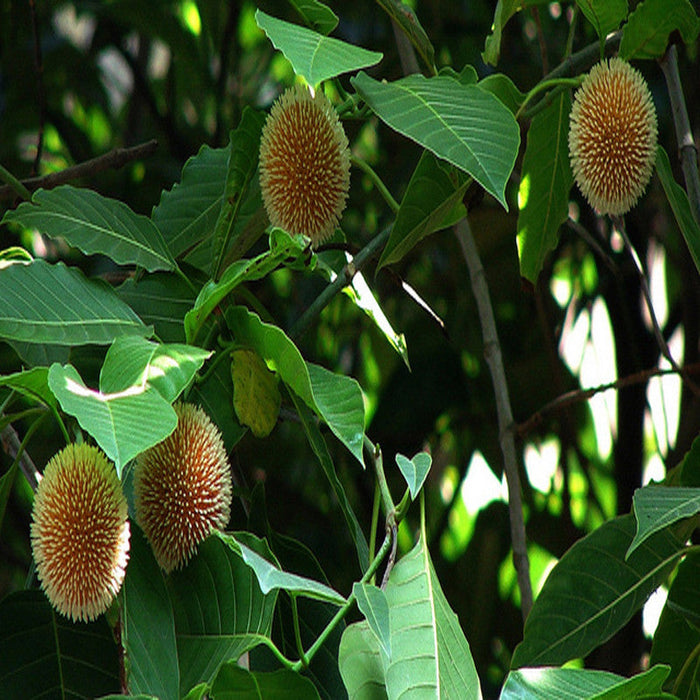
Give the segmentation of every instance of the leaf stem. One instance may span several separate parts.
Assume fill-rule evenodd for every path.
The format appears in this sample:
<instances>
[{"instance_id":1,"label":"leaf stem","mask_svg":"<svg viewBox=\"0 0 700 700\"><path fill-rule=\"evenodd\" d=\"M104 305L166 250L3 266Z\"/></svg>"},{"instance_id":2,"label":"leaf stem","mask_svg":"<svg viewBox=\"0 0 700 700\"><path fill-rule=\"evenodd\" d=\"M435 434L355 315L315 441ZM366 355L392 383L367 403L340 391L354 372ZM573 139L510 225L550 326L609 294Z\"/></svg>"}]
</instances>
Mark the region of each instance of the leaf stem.
<instances>
[{"instance_id":1,"label":"leaf stem","mask_svg":"<svg viewBox=\"0 0 700 700\"><path fill-rule=\"evenodd\" d=\"M369 560L372 561L374 557L375 553L376 539L378 527L379 511L381 496L378 484L375 482L371 527L369 545ZM372 585L375 582L373 577L371 581Z\"/></svg>"},{"instance_id":2,"label":"leaf stem","mask_svg":"<svg viewBox=\"0 0 700 700\"><path fill-rule=\"evenodd\" d=\"M582 83L582 78L578 77L574 78L561 78L547 79L540 82L529 91L520 107L515 115L517 121L523 114L525 108L532 99L540 93L552 88L565 87L577 87Z\"/></svg>"},{"instance_id":3,"label":"leaf stem","mask_svg":"<svg viewBox=\"0 0 700 700\"><path fill-rule=\"evenodd\" d=\"M297 650L300 660L304 667L308 667L308 660L303 648L303 644L301 638L299 623L299 619L297 603L297 595L291 592L290 596L291 600L293 623L294 633Z\"/></svg>"},{"instance_id":4,"label":"leaf stem","mask_svg":"<svg viewBox=\"0 0 700 700\"><path fill-rule=\"evenodd\" d=\"M0 179L8 185L14 193L18 196L27 201L31 201L32 196L30 191L11 173L7 170L4 166L0 165Z\"/></svg>"},{"instance_id":5,"label":"leaf stem","mask_svg":"<svg viewBox=\"0 0 700 700\"><path fill-rule=\"evenodd\" d=\"M351 164L362 171L367 175L395 215L399 210L400 206L393 197L380 177L368 163L355 155L351 155L350 160Z\"/></svg>"}]
</instances>

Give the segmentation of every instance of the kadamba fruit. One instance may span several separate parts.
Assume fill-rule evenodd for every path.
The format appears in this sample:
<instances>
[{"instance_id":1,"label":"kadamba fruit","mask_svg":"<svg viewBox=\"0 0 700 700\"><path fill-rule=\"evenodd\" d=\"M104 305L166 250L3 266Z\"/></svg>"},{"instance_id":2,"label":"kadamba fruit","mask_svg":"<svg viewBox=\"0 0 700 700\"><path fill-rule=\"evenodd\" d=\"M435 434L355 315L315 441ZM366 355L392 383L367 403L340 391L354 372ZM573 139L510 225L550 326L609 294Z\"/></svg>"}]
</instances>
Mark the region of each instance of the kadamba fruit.
<instances>
[{"instance_id":1,"label":"kadamba fruit","mask_svg":"<svg viewBox=\"0 0 700 700\"><path fill-rule=\"evenodd\" d=\"M220 432L203 410L191 404L178 403L173 406L178 418L177 428L166 439L146 451L138 458L134 476L136 518L152 548L156 559L163 570L169 572L184 565L196 551L198 545L215 529L222 529L228 523L232 493L232 482L229 464Z\"/></svg>"},{"instance_id":2,"label":"kadamba fruit","mask_svg":"<svg viewBox=\"0 0 700 700\"><path fill-rule=\"evenodd\" d=\"M313 97L307 88L296 84L284 92L274 104L263 128L260 147L260 179L263 201L271 223L293 234L305 234L317 246L331 236L340 219L346 203L349 186L350 157L347 138L334 109L322 92L317 90Z\"/></svg>"},{"instance_id":3,"label":"kadamba fruit","mask_svg":"<svg viewBox=\"0 0 700 700\"><path fill-rule=\"evenodd\" d=\"M633 207L645 189L650 179L656 155L657 119L650 92L640 73L619 57L600 62L592 68L575 95L570 117L569 150L574 177L581 191L591 205L602 214L623 215Z\"/></svg>"},{"instance_id":4,"label":"kadamba fruit","mask_svg":"<svg viewBox=\"0 0 700 700\"><path fill-rule=\"evenodd\" d=\"M130 529L127 517L127 505L115 468L98 448L85 444L72 445L66 447L49 461L36 491L32 513L31 542L39 579L50 602L57 611L75 621L92 621L106 611L121 587L128 559Z\"/></svg>"}]
</instances>

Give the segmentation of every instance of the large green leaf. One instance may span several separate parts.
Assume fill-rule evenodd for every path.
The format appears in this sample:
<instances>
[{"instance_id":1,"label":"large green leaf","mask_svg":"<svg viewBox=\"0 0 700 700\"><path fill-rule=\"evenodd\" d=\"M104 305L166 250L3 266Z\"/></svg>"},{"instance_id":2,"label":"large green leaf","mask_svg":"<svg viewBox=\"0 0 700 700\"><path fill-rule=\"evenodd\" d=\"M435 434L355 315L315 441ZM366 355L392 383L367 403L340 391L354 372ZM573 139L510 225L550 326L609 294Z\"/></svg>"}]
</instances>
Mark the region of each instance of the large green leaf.
<instances>
[{"instance_id":1,"label":"large green leaf","mask_svg":"<svg viewBox=\"0 0 700 700\"><path fill-rule=\"evenodd\" d=\"M351 80L355 88L376 114L391 127L472 176L507 209L505 187L514 165L520 143L519 128L510 110L491 93L474 85L464 85L449 76L424 77L416 74L390 83L375 81L362 72Z\"/></svg>"},{"instance_id":2,"label":"large green leaf","mask_svg":"<svg viewBox=\"0 0 700 700\"><path fill-rule=\"evenodd\" d=\"M338 17L330 8L317 0L290 0L291 3L308 26L312 29L322 34L327 35L338 25Z\"/></svg>"},{"instance_id":3,"label":"large green leaf","mask_svg":"<svg viewBox=\"0 0 700 700\"><path fill-rule=\"evenodd\" d=\"M39 190L32 196L32 202L24 202L16 209L5 214L2 221L18 223L28 228L33 228L51 237L62 237L71 245L88 254L100 253L108 256L118 264L135 264L150 271L174 269L175 264L157 227L146 217L135 213L121 201L107 198L91 190L64 185L51 190Z\"/></svg>"},{"instance_id":4,"label":"large green leaf","mask_svg":"<svg viewBox=\"0 0 700 700\"><path fill-rule=\"evenodd\" d=\"M354 626L348 627L343 635L352 634L351 643L341 643L339 663L344 680L353 697L381 697L376 686L377 667L373 652L379 646L383 678L388 698L393 699L410 695L416 699L450 697L469 699L481 697L479 681L469 647L456 616L447 603L430 559L423 525L417 545L395 565L391 573L385 592L389 613L390 653L385 653L386 641L381 644L378 636L349 632ZM381 595L364 598L363 605L370 610L371 617L381 621L384 615ZM365 664L370 668L370 692L365 696L361 695L356 673ZM354 657L349 664L347 655ZM375 601L381 604L375 609Z\"/></svg>"},{"instance_id":5,"label":"large green leaf","mask_svg":"<svg viewBox=\"0 0 700 700\"><path fill-rule=\"evenodd\" d=\"M378 264L378 270L382 267L399 261L418 243L428 235L452 225L465 215L466 211L462 203L462 198L470 181L461 171L438 159L430 151L424 151L408 185L392 228L390 236Z\"/></svg>"},{"instance_id":6,"label":"large green leaf","mask_svg":"<svg viewBox=\"0 0 700 700\"><path fill-rule=\"evenodd\" d=\"M700 646L700 598L697 591L697 585L700 578L700 553L691 551L679 565L653 638L650 663L654 664L661 663L671 665L671 672L667 687L673 688L678 697L696 700L700 699L700 686L697 681L700 676L700 655L696 654Z\"/></svg>"},{"instance_id":7,"label":"large green leaf","mask_svg":"<svg viewBox=\"0 0 700 700\"><path fill-rule=\"evenodd\" d=\"M626 560L625 554L634 536L635 522L632 513L609 521L573 545L551 571L527 619L523 639L513 654L512 667L562 664L574 658L584 657L620 629L644 603L654 590L668 577L684 548L683 540L666 530L653 535Z\"/></svg>"},{"instance_id":8,"label":"large green leaf","mask_svg":"<svg viewBox=\"0 0 700 700\"><path fill-rule=\"evenodd\" d=\"M628 9L628 5L627 0L576 0L576 3L584 15L593 26L601 39L603 39L611 32L616 30L627 15Z\"/></svg>"},{"instance_id":9,"label":"large green leaf","mask_svg":"<svg viewBox=\"0 0 700 700\"><path fill-rule=\"evenodd\" d=\"M173 257L178 257L206 239L211 239L221 208L227 173L230 148L213 149L205 145L200 149L199 153L188 160L183 168L180 182L175 184L171 190L163 191L159 205L153 209L151 218L161 232Z\"/></svg>"},{"instance_id":10,"label":"large green leaf","mask_svg":"<svg viewBox=\"0 0 700 700\"><path fill-rule=\"evenodd\" d=\"M633 508L637 524L637 530L634 538L628 549L627 556L631 555L648 537L681 519L690 517L700 513L700 488L673 487L649 485L635 491L633 498Z\"/></svg>"},{"instance_id":11,"label":"large green leaf","mask_svg":"<svg viewBox=\"0 0 700 700\"><path fill-rule=\"evenodd\" d=\"M132 521L130 555L122 592L122 642L125 650L128 688L133 693L150 694L163 700L180 698L178 660L173 611L161 571L140 529Z\"/></svg>"},{"instance_id":12,"label":"large green leaf","mask_svg":"<svg viewBox=\"0 0 700 700\"><path fill-rule=\"evenodd\" d=\"M310 410L301 400L294 391L290 393L308 440L333 490L344 516L358 556L361 571L364 572L369 567L369 547L363 531L349 501L344 488L339 479L325 440Z\"/></svg>"},{"instance_id":13,"label":"large green leaf","mask_svg":"<svg viewBox=\"0 0 700 700\"><path fill-rule=\"evenodd\" d=\"M285 590L291 594L303 596L341 606L345 604L345 599L333 589L323 583L281 570L276 562L272 561L271 553L266 557L255 551L239 540L234 534L216 533L219 538L236 552L240 554L245 562L254 572L262 592L265 596L272 591Z\"/></svg>"},{"instance_id":14,"label":"large green leaf","mask_svg":"<svg viewBox=\"0 0 700 700\"><path fill-rule=\"evenodd\" d=\"M700 21L690 0L643 0L630 15L624 28L620 46L619 55L626 60L637 59L652 59L661 57L666 51L670 34L677 30L686 44L692 44L696 39L700 30Z\"/></svg>"},{"instance_id":15,"label":"large green leaf","mask_svg":"<svg viewBox=\"0 0 700 700\"><path fill-rule=\"evenodd\" d=\"M146 449L165 439L177 426L177 417L169 402L154 388L148 384L130 387L125 390L109 394L87 388L76 369L71 365L62 366L56 363L49 370L49 385L65 412L76 417L81 427L89 433L114 463L119 475L127 462Z\"/></svg>"},{"instance_id":16,"label":"large green leaf","mask_svg":"<svg viewBox=\"0 0 700 700\"><path fill-rule=\"evenodd\" d=\"M661 145L658 145L655 167L680 230L685 240L698 272L700 272L700 224L694 217L687 193L674 179L668 155Z\"/></svg>"},{"instance_id":17,"label":"large green leaf","mask_svg":"<svg viewBox=\"0 0 700 700\"><path fill-rule=\"evenodd\" d=\"M364 435L364 402L359 384L353 378L331 372L321 367L305 362L298 349L279 327L262 322L256 314L243 307L233 307L226 312L226 320L238 344L254 349L295 393L326 422L330 429L360 462L364 464L362 452Z\"/></svg>"},{"instance_id":18,"label":"large green leaf","mask_svg":"<svg viewBox=\"0 0 700 700\"><path fill-rule=\"evenodd\" d=\"M212 278L218 279L233 233L244 198L250 184L257 172L259 145L263 125L265 121L265 115L246 106L244 110L238 127L230 133L230 152L224 196L215 229L212 254Z\"/></svg>"},{"instance_id":19,"label":"large green leaf","mask_svg":"<svg viewBox=\"0 0 700 700\"><path fill-rule=\"evenodd\" d=\"M521 275L535 283L548 252L556 246L559 238L559 226L567 219L569 193L573 180L568 154L568 126L571 104L569 94L564 91L543 111L533 118L528 132L518 196L519 213L517 231Z\"/></svg>"},{"instance_id":20,"label":"large green leaf","mask_svg":"<svg viewBox=\"0 0 700 700\"><path fill-rule=\"evenodd\" d=\"M320 696L310 680L291 670L283 669L273 672L252 672L231 662L222 665L212 685L209 695L212 700L281 700L285 698L294 698L294 700L319 700Z\"/></svg>"},{"instance_id":21,"label":"large green leaf","mask_svg":"<svg viewBox=\"0 0 700 700\"><path fill-rule=\"evenodd\" d=\"M200 682L211 682L222 662L236 660L245 652L260 643L261 636L269 636L277 594L275 590L263 596L253 571L243 560L241 556L220 537L212 536L200 545L198 553L184 569L171 573L166 582L173 604L180 671L180 687L183 694ZM272 557L264 542L242 532L238 537L264 557Z\"/></svg>"},{"instance_id":22,"label":"large green leaf","mask_svg":"<svg viewBox=\"0 0 700 700\"><path fill-rule=\"evenodd\" d=\"M485 63L495 66L498 62L500 55L500 50L503 30L510 18L517 12L527 7L540 4L546 4L547 0L498 0L495 10L493 22L491 28L491 33L486 38L484 51L482 53L482 58Z\"/></svg>"},{"instance_id":23,"label":"large green leaf","mask_svg":"<svg viewBox=\"0 0 700 700\"><path fill-rule=\"evenodd\" d=\"M586 669L562 668L526 668L511 672L508 676L501 693L499 700L632 700L636 698L651 698L674 697L662 695L662 686L669 673L668 667L657 666L629 679L607 672Z\"/></svg>"},{"instance_id":24,"label":"large green leaf","mask_svg":"<svg viewBox=\"0 0 700 700\"><path fill-rule=\"evenodd\" d=\"M94 698L109 693L120 692L118 650L104 616L91 623L73 623L54 611L41 590L27 590L10 594L0 602L0 686L2 697L7 699L28 700L51 698Z\"/></svg>"},{"instance_id":25,"label":"large green leaf","mask_svg":"<svg viewBox=\"0 0 700 700\"><path fill-rule=\"evenodd\" d=\"M275 47L282 52L290 62L296 74L304 77L309 84L314 86L323 81L351 71L374 65L382 59L383 54L367 50L270 16L258 9L255 15L256 23L266 34Z\"/></svg>"},{"instance_id":26,"label":"large green leaf","mask_svg":"<svg viewBox=\"0 0 700 700\"><path fill-rule=\"evenodd\" d=\"M43 403L51 407L57 407L56 400L48 385L48 368L44 367L36 367L31 369L7 375L0 376L0 386L6 386L26 396Z\"/></svg>"},{"instance_id":27,"label":"large green leaf","mask_svg":"<svg viewBox=\"0 0 700 700\"><path fill-rule=\"evenodd\" d=\"M116 337L124 335L150 336L151 331L124 302L120 300L109 286L98 280L86 279L82 272L61 263L52 265L38 258L30 264L16 263L0 269L0 338L36 343L46 343L59 345L108 344Z\"/></svg>"}]
</instances>

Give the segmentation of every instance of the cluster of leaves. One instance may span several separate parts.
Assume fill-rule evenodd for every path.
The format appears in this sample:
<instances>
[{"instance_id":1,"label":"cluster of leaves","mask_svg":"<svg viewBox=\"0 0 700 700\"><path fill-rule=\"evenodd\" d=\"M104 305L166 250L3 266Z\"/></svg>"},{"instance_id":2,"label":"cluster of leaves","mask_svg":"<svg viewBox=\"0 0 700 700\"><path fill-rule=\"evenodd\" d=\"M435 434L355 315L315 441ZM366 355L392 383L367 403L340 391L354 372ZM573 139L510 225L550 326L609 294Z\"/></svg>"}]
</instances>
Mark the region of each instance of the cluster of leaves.
<instances>
[{"instance_id":1,"label":"cluster of leaves","mask_svg":"<svg viewBox=\"0 0 700 700\"><path fill-rule=\"evenodd\" d=\"M481 80L473 68L435 70L435 51L413 13L399 2L380 3L406 35L430 77L416 74L386 83L362 71L378 63L381 55L328 36L337 26L337 16L320 2L293 2L306 27L257 11L254 19L298 75L314 86L353 71L341 113L361 119L372 115L423 150L390 226L355 256L311 251L305 238L265 226L257 174L257 156L264 114L247 107L225 148L204 147L184 165L178 184L163 194L149 217L137 214L123 202L68 185L38 192L3 217L2 223L64 241L86 255L100 254L131 272L117 287L60 262L50 263L16 247L3 252L0 270L0 335L28 368L0 377L6 395L1 425L48 414L67 438L82 431L111 457L132 504L131 460L174 430L173 403L180 395L203 406L221 430L228 450L233 451L249 430L262 440L272 433L284 404L320 464L354 545L360 572L347 596L330 585L314 556L299 542L274 531L268 520L262 486L243 494L250 505L249 530L212 535L185 569L164 578L134 523L130 559L116 614L89 624L71 624L57 616L37 589L13 593L0 602L0 683L9 695L32 697L47 694L105 697L122 689L136 697L321 697L478 697L482 690L467 639L443 592L430 555L424 508L415 542L377 587L374 577L396 544L395 526L423 490L432 462L426 453L395 457L407 491L398 507L391 498L380 451L366 434L365 404L359 382L306 359L295 342L295 327L285 329L250 292L251 285L285 269L293 279L319 278L333 291L352 285L352 298L402 356L406 352L359 269L370 253L381 251L379 268L400 262L421 240L467 216L463 196L474 183L507 209L507 187L521 149L519 117L531 118L520 174L517 231L521 275L535 282L566 218L572 181L566 150L570 83L543 82L524 95L507 75L497 73ZM612 519L575 544L554 567L530 614L499 697L584 698L693 697L698 665L697 553L687 543L700 512L700 440L664 484L639 490L634 513ZM644 0L628 17L627 2L576 2L602 42L623 23L619 52L627 59L660 58L674 30L688 43L697 38L700 22L688 2ZM675 574L651 653L652 668L629 679L602 671L562 668L568 661L584 657L618 631L670 575ZM377 511L367 538L338 472L324 428L377 482L389 533L376 552ZM683 234L697 264L700 232L684 190L674 182L666 153L660 148L656 167ZM499 1L483 60L495 64L505 23L527 3ZM0 517L20 471L21 453L0 481ZM74 350L83 346L108 346L93 385L93 366ZM308 324L329 301L321 293L298 324Z\"/></svg>"}]
</instances>

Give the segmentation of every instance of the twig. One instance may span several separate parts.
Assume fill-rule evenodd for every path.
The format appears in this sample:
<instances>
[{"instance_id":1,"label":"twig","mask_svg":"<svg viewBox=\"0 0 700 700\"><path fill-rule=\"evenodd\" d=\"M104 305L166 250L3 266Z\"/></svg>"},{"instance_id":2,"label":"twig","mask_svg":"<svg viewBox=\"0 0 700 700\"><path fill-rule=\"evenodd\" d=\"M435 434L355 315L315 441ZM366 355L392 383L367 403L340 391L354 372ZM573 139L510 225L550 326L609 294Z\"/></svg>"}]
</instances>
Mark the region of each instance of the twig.
<instances>
[{"instance_id":1,"label":"twig","mask_svg":"<svg viewBox=\"0 0 700 700\"><path fill-rule=\"evenodd\" d=\"M46 117L46 100L43 76L44 72L43 65L43 60L40 39L39 25L36 10L36 4L35 0L29 0L30 12L31 16L34 41L34 50L35 66L37 74L37 83L39 107L39 125L37 137L37 148L32 170L36 175L39 171L43 150L44 136L44 132Z\"/></svg>"},{"instance_id":2,"label":"twig","mask_svg":"<svg viewBox=\"0 0 700 700\"><path fill-rule=\"evenodd\" d=\"M543 76L549 72L549 66L546 42L545 40L539 13L537 6L533 6L531 9L531 13L533 17L537 30L537 35L542 65Z\"/></svg>"},{"instance_id":3,"label":"twig","mask_svg":"<svg viewBox=\"0 0 700 700\"><path fill-rule=\"evenodd\" d=\"M414 50L409 38L398 25L392 17L391 23L402 69L405 75L420 73L418 61Z\"/></svg>"},{"instance_id":4,"label":"twig","mask_svg":"<svg viewBox=\"0 0 700 700\"><path fill-rule=\"evenodd\" d=\"M677 373L675 369L669 367L664 369L656 367L631 374L612 382L585 389L577 389L566 392L547 403L523 422L516 426L515 431L518 436L524 437L543 422L545 416L550 413L587 400L600 393L613 389L619 390L636 384L645 383L653 377L670 375ZM700 362L683 367L684 372L689 375L700 374Z\"/></svg>"},{"instance_id":5,"label":"twig","mask_svg":"<svg viewBox=\"0 0 700 700\"><path fill-rule=\"evenodd\" d=\"M521 489L514 435L514 423L501 351L493 310L483 267L467 218L463 217L453 228L462 249L469 271L473 293L476 301L483 335L484 355L491 373L497 409L500 441L509 495L509 514L514 566L516 570L521 597L521 610L524 621L527 617L534 601L530 579L526 537L522 506Z\"/></svg>"},{"instance_id":6,"label":"twig","mask_svg":"<svg viewBox=\"0 0 700 700\"><path fill-rule=\"evenodd\" d=\"M118 148L100 156L67 168L58 172L39 177L35 177L24 180L21 184L29 191L33 191L39 188L49 189L74 180L90 176L108 169L118 169L130 162L148 157L156 151L158 144L157 140L151 140L142 144L127 148ZM17 193L13 187L3 185L0 189L0 200L13 199Z\"/></svg>"},{"instance_id":7,"label":"twig","mask_svg":"<svg viewBox=\"0 0 700 700\"><path fill-rule=\"evenodd\" d=\"M687 192L696 221L700 224L700 175L698 171L698 150L694 141L684 97L678 68L677 49L675 45L671 45L664 56L659 62L664 74L671 104L681 164L685 180Z\"/></svg>"},{"instance_id":8,"label":"twig","mask_svg":"<svg viewBox=\"0 0 700 700\"><path fill-rule=\"evenodd\" d=\"M33 492L36 491L40 478L40 473L33 462L31 458L24 448L14 427L10 424L5 427L0 434L0 438L4 451L14 460L19 455L19 465Z\"/></svg>"},{"instance_id":9,"label":"twig","mask_svg":"<svg viewBox=\"0 0 700 700\"><path fill-rule=\"evenodd\" d=\"M687 385L696 396L700 396L700 388L688 377L686 373L676 362L671 353L660 327L654 310L650 291L645 273L638 255L629 238L622 217L613 216L613 223L623 240L633 262L638 275L640 285L649 314L655 339L660 350L671 366L682 378Z\"/></svg>"}]
</instances>

